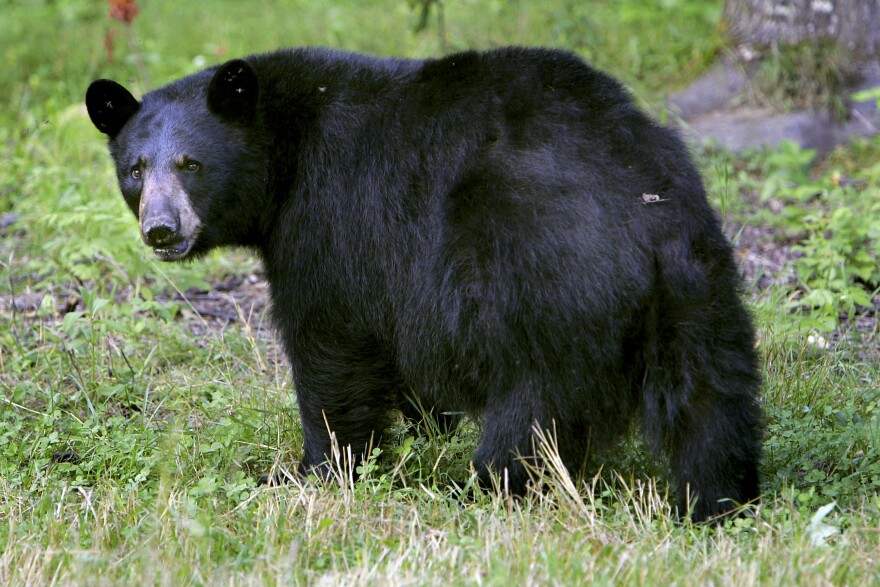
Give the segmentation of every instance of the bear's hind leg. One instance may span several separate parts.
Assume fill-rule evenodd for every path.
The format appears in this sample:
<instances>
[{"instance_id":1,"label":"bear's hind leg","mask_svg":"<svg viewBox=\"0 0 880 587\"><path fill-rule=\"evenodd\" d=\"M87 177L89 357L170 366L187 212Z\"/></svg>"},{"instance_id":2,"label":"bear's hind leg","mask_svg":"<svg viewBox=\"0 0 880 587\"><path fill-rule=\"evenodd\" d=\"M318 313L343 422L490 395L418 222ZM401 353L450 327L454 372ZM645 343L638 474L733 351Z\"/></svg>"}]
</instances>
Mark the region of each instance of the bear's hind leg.
<instances>
[{"instance_id":1,"label":"bear's hind leg","mask_svg":"<svg viewBox=\"0 0 880 587\"><path fill-rule=\"evenodd\" d=\"M699 320L678 322L674 336L663 341L654 361L649 362L644 385L644 426L648 442L656 447L662 444L668 451L673 475L677 485L680 516L690 509L693 521L702 521L719 516L759 497L759 468L762 439L762 413L758 399L760 380L750 324L744 309L737 300L726 308L724 321L703 322Z\"/></svg>"},{"instance_id":2,"label":"bear's hind leg","mask_svg":"<svg viewBox=\"0 0 880 587\"><path fill-rule=\"evenodd\" d=\"M677 486L679 514L683 515L690 509L693 521L703 521L715 518L759 497L759 465L760 451L759 414L753 401L747 398L717 397L712 401L690 412L683 418L681 432L674 436L671 445L671 462Z\"/></svg>"}]
</instances>

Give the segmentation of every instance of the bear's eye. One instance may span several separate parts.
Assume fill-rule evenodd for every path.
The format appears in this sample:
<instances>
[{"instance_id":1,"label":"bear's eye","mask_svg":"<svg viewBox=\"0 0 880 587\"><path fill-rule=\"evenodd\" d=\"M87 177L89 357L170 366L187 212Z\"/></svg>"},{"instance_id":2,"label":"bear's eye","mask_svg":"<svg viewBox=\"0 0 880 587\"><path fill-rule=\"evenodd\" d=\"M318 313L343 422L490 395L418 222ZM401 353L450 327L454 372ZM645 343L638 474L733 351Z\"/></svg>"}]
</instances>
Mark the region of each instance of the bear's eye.
<instances>
[{"instance_id":1,"label":"bear's eye","mask_svg":"<svg viewBox=\"0 0 880 587\"><path fill-rule=\"evenodd\" d=\"M130 173L132 178L136 179L138 180L142 178L142 170L136 167L132 169Z\"/></svg>"},{"instance_id":2,"label":"bear's eye","mask_svg":"<svg viewBox=\"0 0 880 587\"><path fill-rule=\"evenodd\" d=\"M186 170L190 172L196 172L200 170L200 164L197 162L191 161L186 164Z\"/></svg>"}]
</instances>

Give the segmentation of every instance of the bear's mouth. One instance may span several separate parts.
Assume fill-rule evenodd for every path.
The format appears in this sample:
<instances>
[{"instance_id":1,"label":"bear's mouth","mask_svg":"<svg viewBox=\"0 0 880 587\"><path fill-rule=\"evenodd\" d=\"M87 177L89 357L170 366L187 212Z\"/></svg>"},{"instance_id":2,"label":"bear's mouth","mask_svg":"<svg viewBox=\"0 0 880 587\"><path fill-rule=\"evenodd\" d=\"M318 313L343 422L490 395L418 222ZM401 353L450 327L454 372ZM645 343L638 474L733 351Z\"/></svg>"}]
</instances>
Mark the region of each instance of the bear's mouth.
<instances>
[{"instance_id":1,"label":"bear's mouth","mask_svg":"<svg viewBox=\"0 0 880 587\"><path fill-rule=\"evenodd\" d=\"M185 239L176 244L153 248L153 252L157 258L163 261L175 261L184 258L190 250L193 242Z\"/></svg>"}]
</instances>

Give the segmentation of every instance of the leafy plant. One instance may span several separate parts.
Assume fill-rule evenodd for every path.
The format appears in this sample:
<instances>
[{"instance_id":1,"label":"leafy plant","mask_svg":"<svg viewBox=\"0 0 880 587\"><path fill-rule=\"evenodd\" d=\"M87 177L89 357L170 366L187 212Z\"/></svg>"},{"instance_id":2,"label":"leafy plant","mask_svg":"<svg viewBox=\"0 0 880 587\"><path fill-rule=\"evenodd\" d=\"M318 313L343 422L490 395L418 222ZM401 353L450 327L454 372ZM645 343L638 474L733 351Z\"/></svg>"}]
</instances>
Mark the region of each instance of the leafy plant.
<instances>
[{"instance_id":1,"label":"leafy plant","mask_svg":"<svg viewBox=\"0 0 880 587\"><path fill-rule=\"evenodd\" d=\"M793 262L805 292L803 296L799 296L791 303L795 307L811 308L815 314L814 325L828 331L837 326L837 319L840 314L851 317L861 308L871 308L872 298L880 287L880 258L878 254L880 239L880 201L867 208L866 212L857 212L853 208L842 206L828 213L824 210L805 215L803 219L807 230L807 237L793 249L803 254Z\"/></svg>"},{"instance_id":2,"label":"leafy plant","mask_svg":"<svg viewBox=\"0 0 880 587\"><path fill-rule=\"evenodd\" d=\"M842 320L871 309L880 280L880 163L855 164L833 158L819 166L814 164L816 152L786 140L775 149L755 150L738 159L719 154L715 174L708 174L713 192L721 196L720 203L724 214L734 198L728 194L734 188L741 194L736 206L741 215L751 212L752 222L772 227L780 246L791 241L789 265L796 273L797 280L788 292L787 306L796 313L803 327L825 331L836 329ZM876 158L877 148L858 144L850 150L854 154L864 151L866 163Z\"/></svg>"},{"instance_id":3,"label":"leafy plant","mask_svg":"<svg viewBox=\"0 0 880 587\"><path fill-rule=\"evenodd\" d=\"M806 404L797 409L785 408L772 408L765 449L765 465L774 475L773 485L794 488L796 502L809 507L816 507L830 501L836 501L848 507L856 507L862 496L880 492L880 396L867 399L865 406L857 409L854 401L841 406L824 405L815 410Z\"/></svg>"}]
</instances>

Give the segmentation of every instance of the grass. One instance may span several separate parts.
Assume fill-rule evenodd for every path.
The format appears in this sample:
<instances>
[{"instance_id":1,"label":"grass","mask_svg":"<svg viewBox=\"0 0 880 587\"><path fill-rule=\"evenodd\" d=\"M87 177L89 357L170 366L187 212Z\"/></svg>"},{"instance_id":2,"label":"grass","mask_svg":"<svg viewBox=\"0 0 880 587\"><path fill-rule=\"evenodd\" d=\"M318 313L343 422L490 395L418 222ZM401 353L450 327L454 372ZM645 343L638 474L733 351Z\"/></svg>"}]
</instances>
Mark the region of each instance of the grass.
<instances>
[{"instance_id":1,"label":"grass","mask_svg":"<svg viewBox=\"0 0 880 587\"><path fill-rule=\"evenodd\" d=\"M404 2L144 2L131 30L107 19L103 3L60 0L0 4L0 94L9 97L0 113L0 404L0 584L383 584L812 585L876 583L880 533L880 374L876 327L857 329L859 306L838 320L849 287L873 293L865 265L876 267L878 230L868 222L826 226L841 207L867 220L878 200L880 141L865 141L837 151L820 165L797 147L740 156L705 151L699 158L716 204L736 239L742 226L762 227L776 246L801 245L804 259L821 258L844 238L848 249L869 257L843 256L830 270L787 259L800 278L748 292L759 326L767 413L764 500L751 515L717 529L678 523L670 513L664 470L631 441L594 476L578 482L552 467L543 473L548 490L515 503L487 491L462 505L447 487L449 479L464 479L478 430L470 423L449 437L401 423L350 483L343 474L324 484L308 482L270 489L255 487L258 476L297 461L302 438L288 376L259 299L259 265L244 251L224 251L190 265L159 265L150 258L118 193L105 146L80 106L84 89L94 76L130 80L141 91L230 56L295 44L321 44L389 54L430 55L449 49L516 43L569 46L624 80L647 107L660 111L663 96L698 74L720 43L714 32L722 1L626 0L595 2L446 1L442 38L435 19L423 33L413 33L419 15ZM802 301L809 292L826 288L833 301L828 308ZM103 35L116 27L114 62L107 63Z\"/></svg>"}]
</instances>

